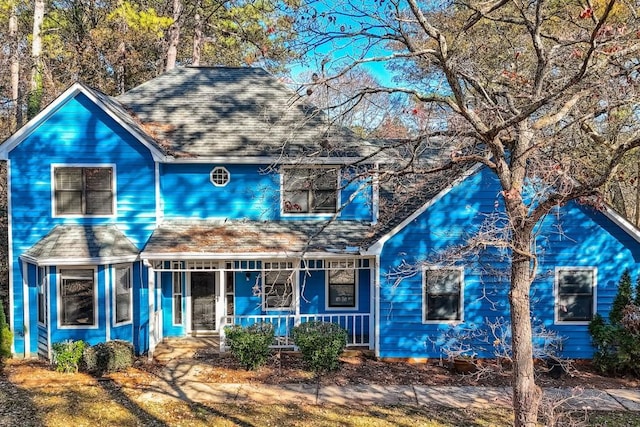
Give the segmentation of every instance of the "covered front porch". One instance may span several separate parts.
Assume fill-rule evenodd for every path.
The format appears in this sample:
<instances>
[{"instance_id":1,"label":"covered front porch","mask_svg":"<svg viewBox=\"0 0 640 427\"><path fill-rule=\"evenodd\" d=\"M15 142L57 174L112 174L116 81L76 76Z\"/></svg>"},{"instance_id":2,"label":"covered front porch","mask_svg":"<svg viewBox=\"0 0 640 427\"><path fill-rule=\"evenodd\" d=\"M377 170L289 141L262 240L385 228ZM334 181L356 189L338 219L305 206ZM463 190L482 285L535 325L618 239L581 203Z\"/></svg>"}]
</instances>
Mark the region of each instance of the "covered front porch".
<instances>
[{"instance_id":1,"label":"covered front porch","mask_svg":"<svg viewBox=\"0 0 640 427\"><path fill-rule=\"evenodd\" d=\"M332 322L341 325L348 333L347 347L374 349L373 281L374 275L374 259L360 256L333 256L324 258L236 259L190 259L181 260L171 259L144 260L149 269L150 286L149 299L150 327L149 352L152 356L157 345L164 340L173 341L205 336L215 337L221 353L227 350L224 327L228 325L248 325L259 322L273 323L276 336L272 348L296 349L291 337L292 328L301 323L312 321Z\"/></svg>"}]
</instances>

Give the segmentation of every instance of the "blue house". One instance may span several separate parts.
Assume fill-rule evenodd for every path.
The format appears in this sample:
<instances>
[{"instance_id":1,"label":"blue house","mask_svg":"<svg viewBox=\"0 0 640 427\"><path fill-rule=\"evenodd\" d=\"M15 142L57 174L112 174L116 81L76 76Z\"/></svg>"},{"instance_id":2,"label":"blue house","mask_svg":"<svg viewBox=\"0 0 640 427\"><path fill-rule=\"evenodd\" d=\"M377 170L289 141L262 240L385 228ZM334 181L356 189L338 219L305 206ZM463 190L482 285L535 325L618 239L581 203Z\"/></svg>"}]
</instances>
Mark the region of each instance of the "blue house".
<instances>
[{"instance_id":1,"label":"blue house","mask_svg":"<svg viewBox=\"0 0 640 427\"><path fill-rule=\"evenodd\" d=\"M0 146L0 157L7 161L9 206L10 317L14 355L51 357L51 343L80 338L92 344L115 339L131 341L138 353L151 353L164 338L224 333L224 325L272 322L279 336L275 346L292 347L289 334L293 325L312 320L332 321L347 329L349 346L368 347L384 358L441 357L451 331L473 329L488 322L508 318L506 258L496 250L461 255L452 262L438 262L435 255L448 248L460 247L471 232L481 230L484 219L500 210L498 184L489 172L478 167L445 175L409 198L402 187L379 182L376 175L361 172L379 167L378 146L359 139L345 129L328 129L325 117L264 70L256 68L177 68L114 99L79 83L74 85ZM596 311L607 315L621 270L638 268L640 260L640 232L614 212L569 203L547 219L539 234L539 275L533 287L535 322L563 337L562 356L588 358L593 354L586 325Z\"/></svg>"}]
</instances>

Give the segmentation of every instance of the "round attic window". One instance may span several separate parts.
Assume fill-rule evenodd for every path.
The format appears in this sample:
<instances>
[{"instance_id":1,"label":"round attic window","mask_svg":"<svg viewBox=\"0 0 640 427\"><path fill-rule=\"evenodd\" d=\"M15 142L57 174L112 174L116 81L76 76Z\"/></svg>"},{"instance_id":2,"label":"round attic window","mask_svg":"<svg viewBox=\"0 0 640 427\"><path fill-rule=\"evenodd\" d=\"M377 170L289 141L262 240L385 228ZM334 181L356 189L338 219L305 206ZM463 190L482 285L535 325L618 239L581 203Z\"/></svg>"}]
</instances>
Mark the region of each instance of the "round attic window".
<instances>
[{"instance_id":1,"label":"round attic window","mask_svg":"<svg viewBox=\"0 0 640 427\"><path fill-rule=\"evenodd\" d=\"M226 186L230 179L230 174L228 170L224 167L215 167L210 173L210 179L213 185L219 187Z\"/></svg>"}]
</instances>

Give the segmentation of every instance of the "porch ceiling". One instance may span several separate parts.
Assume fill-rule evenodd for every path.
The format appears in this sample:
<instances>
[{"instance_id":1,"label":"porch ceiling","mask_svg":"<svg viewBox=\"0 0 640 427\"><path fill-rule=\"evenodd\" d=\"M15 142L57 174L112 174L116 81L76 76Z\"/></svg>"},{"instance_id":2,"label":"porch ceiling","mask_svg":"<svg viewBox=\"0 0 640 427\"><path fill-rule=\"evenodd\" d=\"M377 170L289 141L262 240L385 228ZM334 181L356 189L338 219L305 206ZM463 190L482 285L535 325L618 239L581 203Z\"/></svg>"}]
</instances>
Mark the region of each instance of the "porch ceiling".
<instances>
[{"instance_id":1,"label":"porch ceiling","mask_svg":"<svg viewBox=\"0 0 640 427\"><path fill-rule=\"evenodd\" d=\"M206 254L279 254L288 253L292 255L312 252L332 254L359 254L363 242L369 236L371 224L355 221L286 221L272 222L250 221L228 221L192 220L190 221L168 221L159 226L153 233L141 254L142 258L158 258L173 254L193 254L201 257Z\"/></svg>"}]
</instances>

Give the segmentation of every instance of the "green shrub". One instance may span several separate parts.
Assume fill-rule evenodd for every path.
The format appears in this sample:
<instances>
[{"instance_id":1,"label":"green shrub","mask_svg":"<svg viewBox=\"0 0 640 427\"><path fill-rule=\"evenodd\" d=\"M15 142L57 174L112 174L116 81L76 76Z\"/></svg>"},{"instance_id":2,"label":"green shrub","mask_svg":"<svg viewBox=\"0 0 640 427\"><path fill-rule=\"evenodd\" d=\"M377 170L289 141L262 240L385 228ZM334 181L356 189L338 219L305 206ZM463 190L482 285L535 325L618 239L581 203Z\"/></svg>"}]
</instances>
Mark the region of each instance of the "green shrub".
<instances>
[{"instance_id":1,"label":"green shrub","mask_svg":"<svg viewBox=\"0 0 640 427\"><path fill-rule=\"evenodd\" d=\"M62 342L53 343L52 347L53 353L53 362L56 371L60 372L69 373L77 372L82 358L84 349L88 345L82 340L77 341L67 340Z\"/></svg>"},{"instance_id":2,"label":"green shrub","mask_svg":"<svg viewBox=\"0 0 640 427\"><path fill-rule=\"evenodd\" d=\"M640 308L632 302L638 300L637 291L634 299L629 271L625 271L620 280L617 294L609 314L610 322L607 323L601 315L596 314L589 325L589 330L595 350L593 361L594 366L601 372L614 375L633 374L640 377L640 364L636 361L640 360Z\"/></svg>"},{"instance_id":3,"label":"green shrub","mask_svg":"<svg viewBox=\"0 0 640 427\"><path fill-rule=\"evenodd\" d=\"M300 324L293 329L292 333L294 342L302 354L304 360L307 365L317 376L325 372L336 370L339 366L339 358L346 345L348 335L345 329L334 323L315 321Z\"/></svg>"},{"instance_id":4,"label":"green shrub","mask_svg":"<svg viewBox=\"0 0 640 427\"><path fill-rule=\"evenodd\" d=\"M13 335L7 322L2 301L0 301L0 360L11 357L11 347Z\"/></svg>"},{"instance_id":5,"label":"green shrub","mask_svg":"<svg viewBox=\"0 0 640 427\"><path fill-rule=\"evenodd\" d=\"M226 340L232 354L246 370L254 370L265 364L270 354L270 346L273 342L275 334L274 329L272 324L259 322L246 327L238 325L227 326L225 329Z\"/></svg>"},{"instance_id":6,"label":"green shrub","mask_svg":"<svg viewBox=\"0 0 640 427\"><path fill-rule=\"evenodd\" d=\"M105 374L120 371L132 366L134 361L134 356L133 347L131 343L124 341L116 340L97 344L93 346L85 348L83 355L84 366L87 371L95 375L101 376Z\"/></svg>"}]
</instances>

